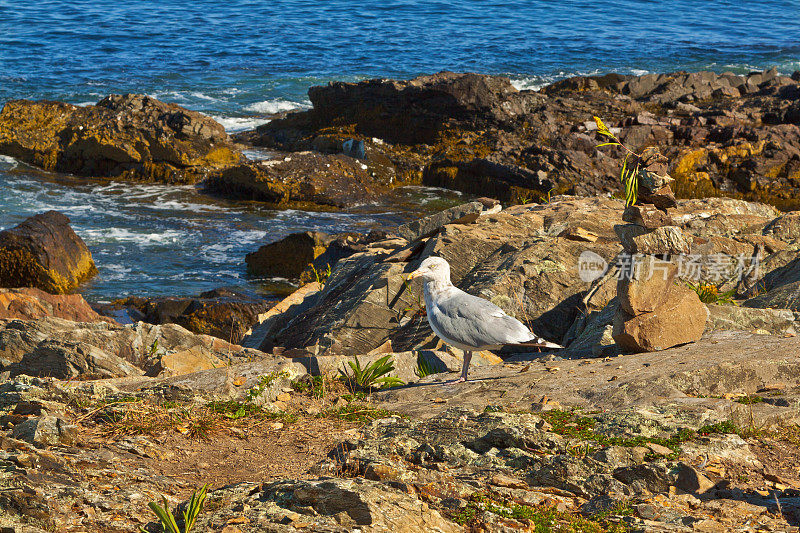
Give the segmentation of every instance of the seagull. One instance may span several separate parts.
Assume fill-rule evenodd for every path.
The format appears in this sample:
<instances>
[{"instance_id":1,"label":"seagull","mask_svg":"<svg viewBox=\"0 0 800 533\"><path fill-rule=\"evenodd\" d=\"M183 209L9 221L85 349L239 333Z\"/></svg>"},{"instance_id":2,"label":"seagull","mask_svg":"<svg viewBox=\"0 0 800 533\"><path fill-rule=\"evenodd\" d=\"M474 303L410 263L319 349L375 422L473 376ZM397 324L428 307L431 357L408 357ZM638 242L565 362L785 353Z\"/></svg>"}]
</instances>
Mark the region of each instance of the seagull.
<instances>
[{"instance_id":1,"label":"seagull","mask_svg":"<svg viewBox=\"0 0 800 533\"><path fill-rule=\"evenodd\" d=\"M518 320L506 314L501 308L486 300L469 294L454 286L450 280L450 266L445 259L438 257L429 257L422 262L419 268L408 275L409 280L420 277L424 280L424 296L428 321L435 334L448 345L464 351L463 367L460 378L452 381L447 384L461 383L467 380L468 370L473 351L496 350L508 345L526 346L542 348L563 348L563 346L548 341L531 332L527 327Z\"/></svg>"}]
</instances>

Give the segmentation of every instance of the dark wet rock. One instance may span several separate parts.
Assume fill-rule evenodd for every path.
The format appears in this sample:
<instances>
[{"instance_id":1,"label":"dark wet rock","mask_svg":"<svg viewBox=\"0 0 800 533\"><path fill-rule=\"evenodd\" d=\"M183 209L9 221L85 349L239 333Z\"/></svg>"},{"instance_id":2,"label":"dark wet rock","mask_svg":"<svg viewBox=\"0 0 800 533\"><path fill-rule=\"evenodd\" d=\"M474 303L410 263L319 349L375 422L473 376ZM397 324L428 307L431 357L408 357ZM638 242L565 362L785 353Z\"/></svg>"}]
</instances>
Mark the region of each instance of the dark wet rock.
<instances>
[{"instance_id":1,"label":"dark wet rock","mask_svg":"<svg viewBox=\"0 0 800 533\"><path fill-rule=\"evenodd\" d=\"M617 192L621 153L610 147L595 148L601 141L591 116L601 114L627 145L637 152L657 145L667 160L657 174L677 179L671 188L642 194L642 201L666 208L675 204L673 193L680 198L724 195L762 201L787 209L797 208L800 147L798 131L798 81L765 72L743 77L731 73L679 72L665 74L589 76L559 81L539 91L517 91L502 77L444 73L403 81L379 79L355 83L335 83L309 90L313 108L272 122L245 136L248 143L291 151L315 149L328 153L341 152L344 143L363 142L370 172L391 177L394 182L423 182L476 194L488 194L510 204L547 200L549 193L591 195ZM369 161L381 158L381 166Z\"/></svg>"},{"instance_id":2,"label":"dark wet rock","mask_svg":"<svg viewBox=\"0 0 800 533\"><path fill-rule=\"evenodd\" d=\"M71 173L89 176L103 176L172 183L191 183L200 180L211 170L237 163L240 155L230 142L222 126L207 116L142 95L110 95L94 105L82 107L58 102L17 100L7 101L0 115L0 153L14 157L45 170Z\"/></svg>"},{"instance_id":3,"label":"dark wet rock","mask_svg":"<svg viewBox=\"0 0 800 533\"><path fill-rule=\"evenodd\" d=\"M248 273L254 276L269 277L281 277L291 279L297 279L310 264L325 251L334 238L329 235L321 232L306 231L308 232L294 233L278 241L261 246L257 251L247 254L245 258Z\"/></svg>"},{"instance_id":4,"label":"dark wet rock","mask_svg":"<svg viewBox=\"0 0 800 533\"><path fill-rule=\"evenodd\" d=\"M51 293L64 293L72 291L79 284L97 273L92 256L85 244L73 231L66 216L56 211L49 211L29 218L19 225L0 232L0 287L35 287Z\"/></svg>"},{"instance_id":5,"label":"dark wet rock","mask_svg":"<svg viewBox=\"0 0 800 533\"><path fill-rule=\"evenodd\" d=\"M312 87L309 91L309 97L313 105L313 119L319 123L338 121L357 124L358 132L368 136L381 138L391 142L411 144L429 142L450 119L478 121L488 123L505 121L527 110L527 100L516 97L519 93L505 77L442 72L428 76L421 76L410 81L382 80L371 80L355 83L330 82L327 86Z\"/></svg>"},{"instance_id":6,"label":"dark wet rock","mask_svg":"<svg viewBox=\"0 0 800 533\"><path fill-rule=\"evenodd\" d=\"M506 163L502 163L483 158L475 158L465 161L446 159L432 163L426 167L422 177L423 183L430 186L446 188L460 191L470 194L488 194L507 203L527 203L529 199L542 199L555 188L553 181L549 179L546 170L531 170L522 166Z\"/></svg>"},{"instance_id":7,"label":"dark wet rock","mask_svg":"<svg viewBox=\"0 0 800 533\"><path fill-rule=\"evenodd\" d=\"M198 297L186 298L157 298L129 297L118 300L103 308L123 310L136 322L143 321L152 324L177 324L196 334L211 335L237 345L258 320L259 315L269 310L275 304L274 300L268 300L254 294L233 289L221 288L201 293Z\"/></svg>"},{"instance_id":8,"label":"dark wet rock","mask_svg":"<svg viewBox=\"0 0 800 533\"><path fill-rule=\"evenodd\" d=\"M375 199L378 192L385 192L386 186L378 182L368 171L368 167L357 160L343 155L327 155L310 152L291 153L279 159L249 162L227 168L212 175L203 183L210 192L240 199L260 201L280 207L321 208L341 208L355 206Z\"/></svg>"}]
</instances>

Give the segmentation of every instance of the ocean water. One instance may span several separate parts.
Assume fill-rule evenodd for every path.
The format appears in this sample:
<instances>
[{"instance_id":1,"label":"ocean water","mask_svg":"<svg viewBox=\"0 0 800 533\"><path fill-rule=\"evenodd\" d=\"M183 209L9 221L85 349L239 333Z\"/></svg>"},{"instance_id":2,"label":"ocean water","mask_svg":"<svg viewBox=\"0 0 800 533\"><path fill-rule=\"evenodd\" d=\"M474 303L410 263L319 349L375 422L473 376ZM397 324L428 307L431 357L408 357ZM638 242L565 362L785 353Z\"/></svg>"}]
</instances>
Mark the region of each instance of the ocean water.
<instances>
[{"instance_id":1,"label":"ocean water","mask_svg":"<svg viewBox=\"0 0 800 533\"><path fill-rule=\"evenodd\" d=\"M374 77L408 77L441 70L470 71L508 75L518 88L535 88L570 75L607 72L638 73L683 70L749 71L774 66L787 73L800 68L800 3L796 0L707 0L618 0L614 2L457 0L411 1L211 1L21 1L0 0L0 104L11 98L54 99L79 104L93 103L110 93L143 93L212 115L232 132L267 122L270 114L308 106L307 87L333 80L356 80ZM68 214L94 254L101 276L81 290L91 299L102 300L125 294L190 294L217 286L247 282L242 264L245 253L300 228L339 231L397 224L409 211L380 212L367 207L346 213L275 212L256 205L207 198L194 188L95 182L39 173L8 160L0 160L0 228L8 227L37 212L56 208ZM430 191L409 191L404 198L407 203L431 199Z\"/></svg>"}]
</instances>

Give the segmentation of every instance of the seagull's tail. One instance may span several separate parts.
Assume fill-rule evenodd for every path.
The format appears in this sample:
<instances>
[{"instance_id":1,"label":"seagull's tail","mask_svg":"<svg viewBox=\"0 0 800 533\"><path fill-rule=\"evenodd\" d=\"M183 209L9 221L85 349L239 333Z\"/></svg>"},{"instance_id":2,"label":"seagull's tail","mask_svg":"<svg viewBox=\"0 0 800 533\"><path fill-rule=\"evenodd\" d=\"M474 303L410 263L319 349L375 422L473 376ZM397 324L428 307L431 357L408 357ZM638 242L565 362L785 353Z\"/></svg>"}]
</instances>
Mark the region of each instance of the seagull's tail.
<instances>
[{"instance_id":1,"label":"seagull's tail","mask_svg":"<svg viewBox=\"0 0 800 533\"><path fill-rule=\"evenodd\" d=\"M563 346L555 343L550 342L542 338L538 337L535 337L529 341L521 343L509 344L505 346L529 347L544 348L559 349L563 349Z\"/></svg>"}]
</instances>

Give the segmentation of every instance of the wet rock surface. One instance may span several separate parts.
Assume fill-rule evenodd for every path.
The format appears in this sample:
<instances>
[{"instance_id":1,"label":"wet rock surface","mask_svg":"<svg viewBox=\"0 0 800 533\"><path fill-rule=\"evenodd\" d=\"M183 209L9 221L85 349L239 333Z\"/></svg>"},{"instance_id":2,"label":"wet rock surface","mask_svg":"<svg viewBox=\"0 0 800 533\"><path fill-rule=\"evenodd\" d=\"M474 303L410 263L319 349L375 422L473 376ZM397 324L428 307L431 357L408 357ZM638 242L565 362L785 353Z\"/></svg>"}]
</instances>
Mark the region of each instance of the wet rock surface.
<instances>
[{"instance_id":1,"label":"wet rock surface","mask_svg":"<svg viewBox=\"0 0 800 533\"><path fill-rule=\"evenodd\" d=\"M598 151L594 146L600 142L592 116L602 116L609 126L618 129L621 141L636 151L655 144L670 161L667 173L676 179L673 189L678 197L730 196L762 201L787 209L797 208L799 159L797 112L798 80L766 71L743 76L707 72L579 77L554 83L538 91L517 91L506 78L471 74L440 73L407 81L371 80L355 83L337 82L309 89L312 110L288 115L240 136L242 141L287 151L341 151L344 143L355 138L365 146L365 165L380 160L397 182L420 182L523 204L526 198L545 199L549 193L590 195L617 190L618 158Z\"/></svg>"},{"instance_id":2,"label":"wet rock surface","mask_svg":"<svg viewBox=\"0 0 800 533\"><path fill-rule=\"evenodd\" d=\"M66 216L56 211L49 211L29 218L19 225L0 232L0 287L34 287L56 294L69 292L76 288L79 284L97 273L92 256L85 244L73 231Z\"/></svg>"},{"instance_id":3,"label":"wet rock surface","mask_svg":"<svg viewBox=\"0 0 800 533\"><path fill-rule=\"evenodd\" d=\"M0 153L16 158L45 170L99 177L111 177L171 183L193 183L203 178L211 170L238 162L240 155L230 142L222 126L207 116L143 95L110 95L94 105L82 107L59 102L16 100L6 102L0 115Z\"/></svg>"},{"instance_id":4,"label":"wet rock surface","mask_svg":"<svg viewBox=\"0 0 800 533\"><path fill-rule=\"evenodd\" d=\"M245 335L258 321L258 317L272 307L276 302L251 293L229 288L220 288L207 291L194 298L154 298L130 297L115 301L109 305L95 306L102 311L112 315L121 313L130 321L143 321L152 324L177 324L194 333L213 336L234 344L239 344Z\"/></svg>"},{"instance_id":5,"label":"wet rock surface","mask_svg":"<svg viewBox=\"0 0 800 533\"><path fill-rule=\"evenodd\" d=\"M330 155L311 152L288 153L282 158L240 164L220 171L210 176L204 183L207 190L213 193L240 199L256 200L284 208L330 209L351 207L375 200L379 192L385 192L387 188L374 179L367 166L355 159L344 155Z\"/></svg>"}]
</instances>

